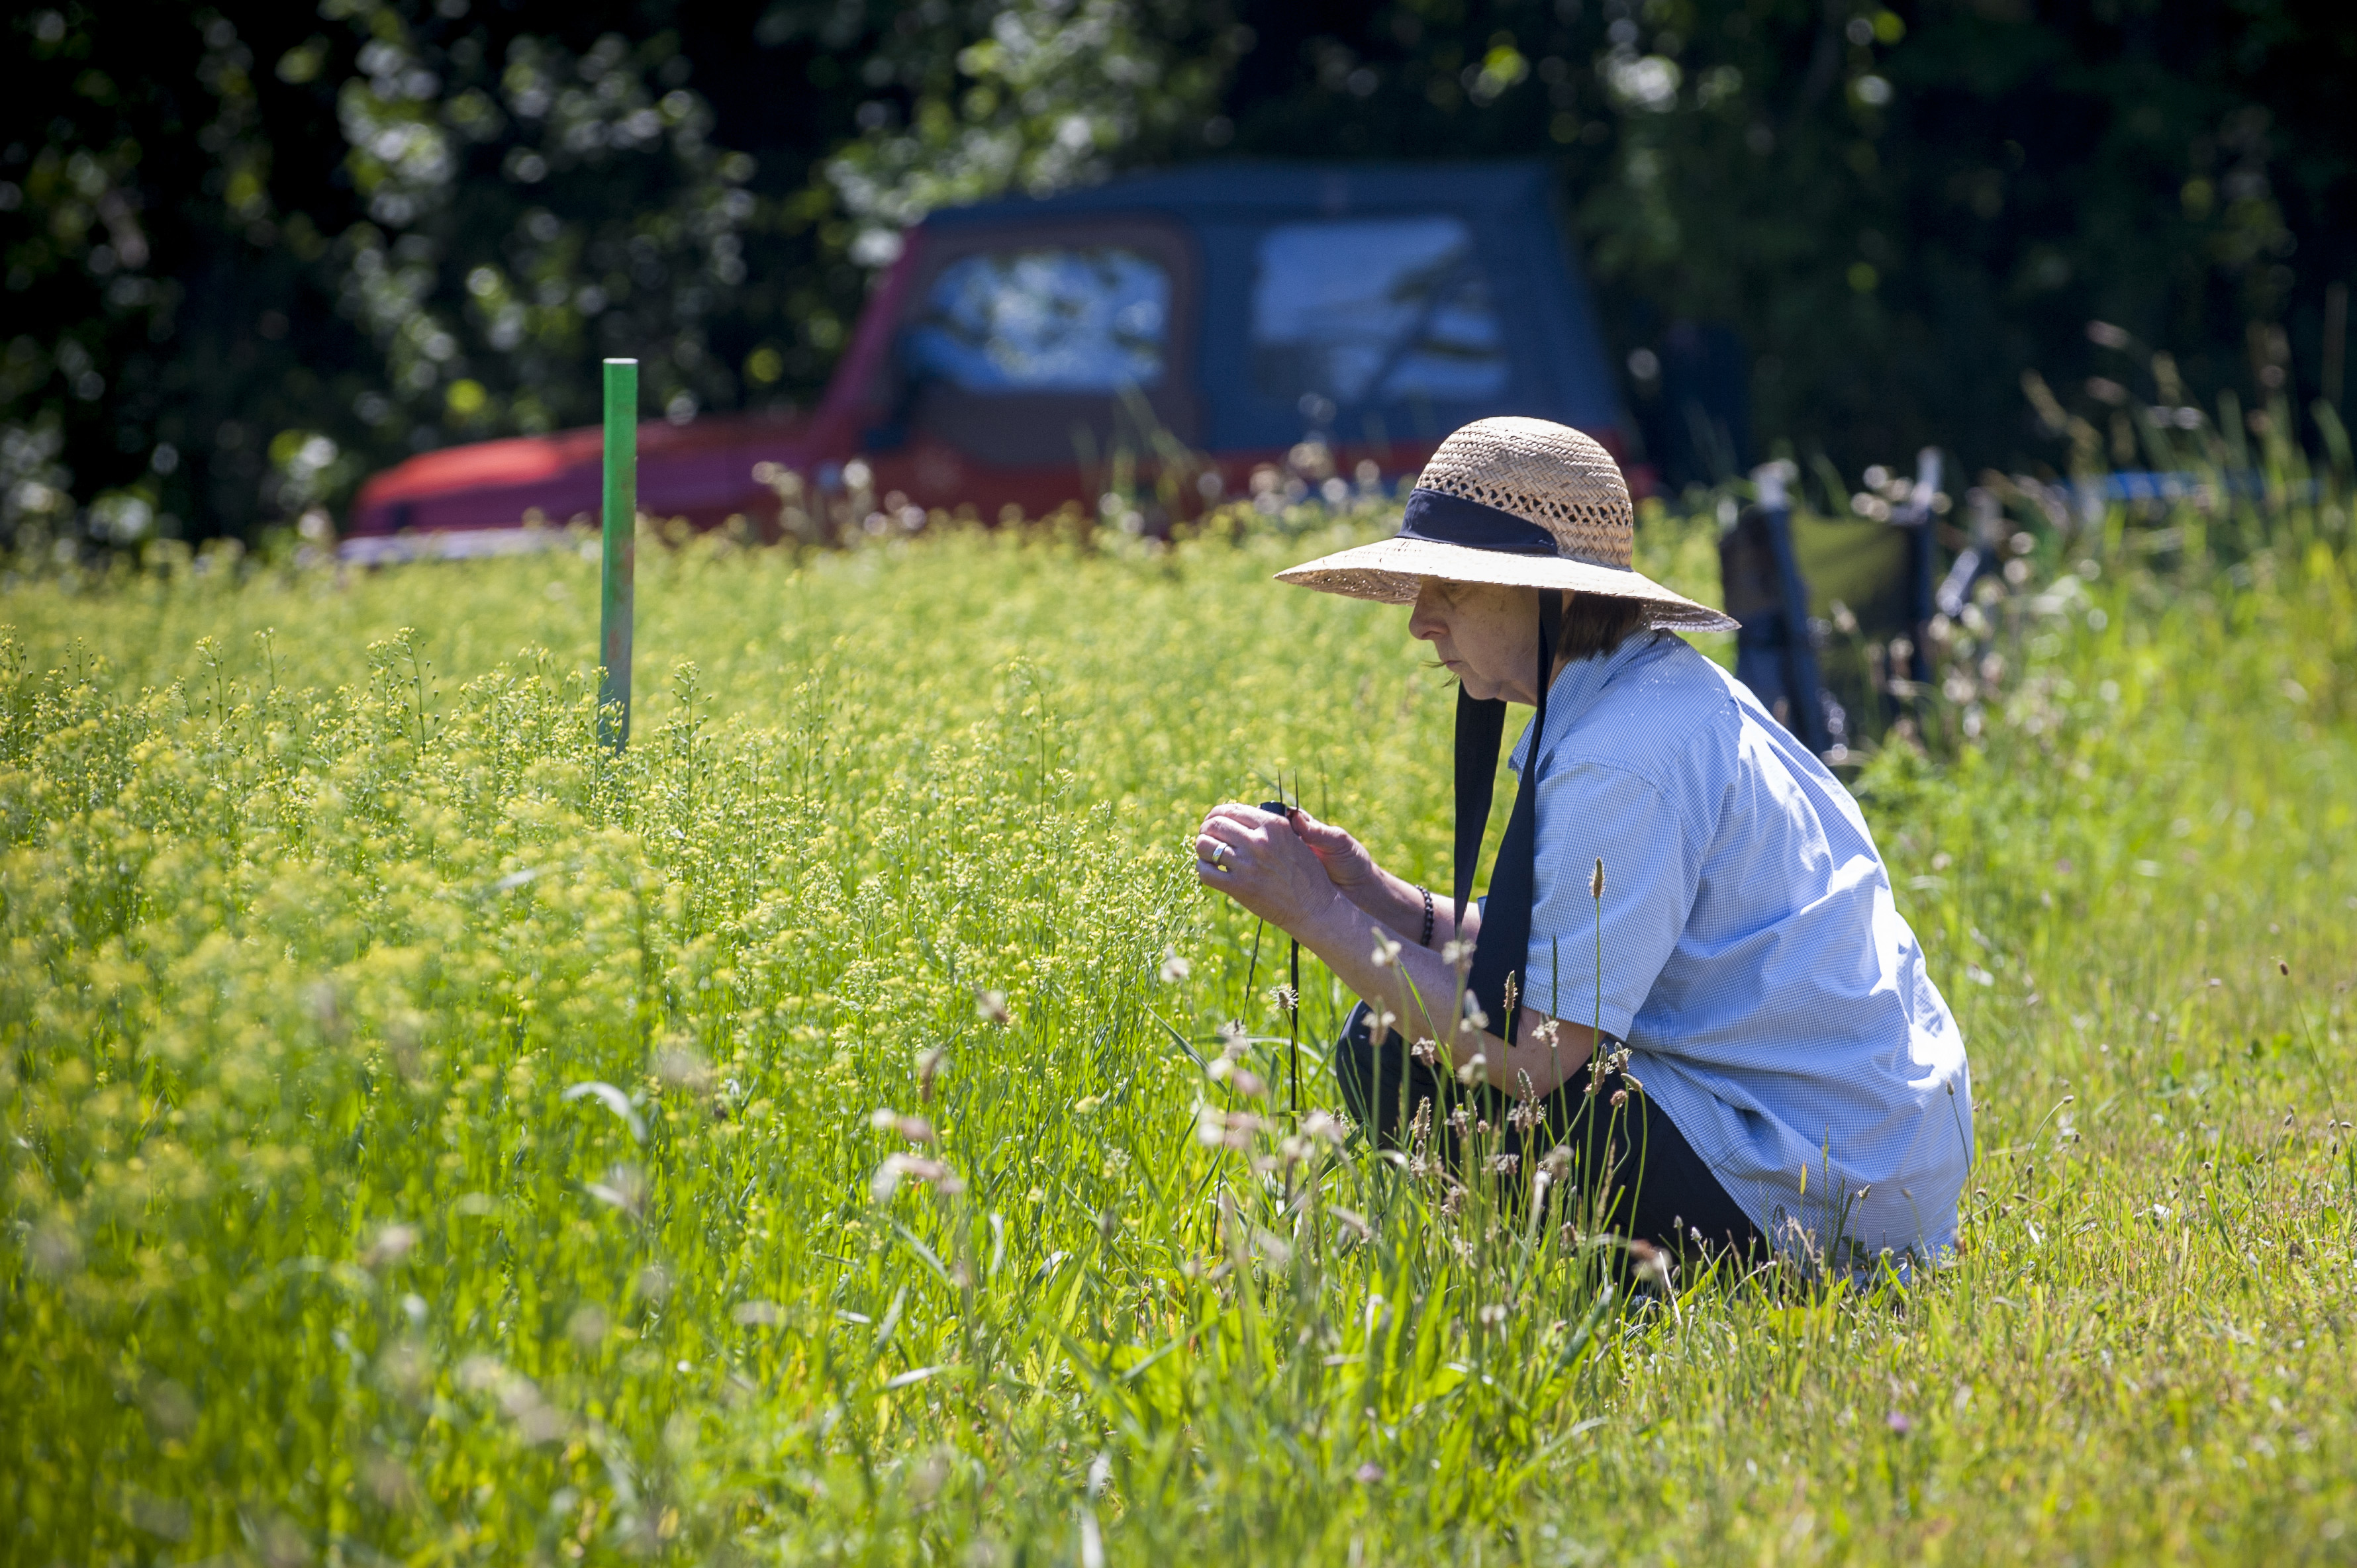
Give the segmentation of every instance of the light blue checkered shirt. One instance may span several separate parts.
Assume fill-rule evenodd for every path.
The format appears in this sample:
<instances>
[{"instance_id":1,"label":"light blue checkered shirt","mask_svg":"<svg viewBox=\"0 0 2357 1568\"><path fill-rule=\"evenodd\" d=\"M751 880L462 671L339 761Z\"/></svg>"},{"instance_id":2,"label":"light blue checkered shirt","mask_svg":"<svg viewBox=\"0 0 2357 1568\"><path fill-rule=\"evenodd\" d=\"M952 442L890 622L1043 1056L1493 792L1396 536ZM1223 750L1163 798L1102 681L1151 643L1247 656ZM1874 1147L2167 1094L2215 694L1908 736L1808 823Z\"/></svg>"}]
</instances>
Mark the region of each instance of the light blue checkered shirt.
<instances>
[{"instance_id":1,"label":"light blue checkered shirt","mask_svg":"<svg viewBox=\"0 0 2357 1568\"><path fill-rule=\"evenodd\" d=\"M1570 664L1550 689L1547 734L1538 769L1534 904L1526 1002L1627 1041L1631 1071L1761 1230L1786 1249L1804 1245L1837 1265L1857 1266L1883 1249L1929 1259L1951 1248L1972 1148L1969 1082L1962 1035L1930 976L1859 809L1843 786L1729 674L1673 634L1639 632L1611 654ZM1598 1000L1598 910L1588 888L1596 859L1605 864ZM1512 762L1522 772L1531 741L1527 725Z\"/></svg>"}]
</instances>

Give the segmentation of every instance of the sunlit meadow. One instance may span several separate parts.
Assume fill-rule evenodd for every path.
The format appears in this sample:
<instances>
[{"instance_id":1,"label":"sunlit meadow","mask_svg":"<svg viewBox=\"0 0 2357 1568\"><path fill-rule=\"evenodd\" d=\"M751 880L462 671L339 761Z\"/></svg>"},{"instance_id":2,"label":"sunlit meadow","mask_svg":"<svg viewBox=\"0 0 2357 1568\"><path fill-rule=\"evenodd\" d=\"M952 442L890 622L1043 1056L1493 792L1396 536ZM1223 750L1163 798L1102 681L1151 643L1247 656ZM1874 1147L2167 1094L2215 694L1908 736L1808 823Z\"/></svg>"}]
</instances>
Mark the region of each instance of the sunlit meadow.
<instances>
[{"instance_id":1,"label":"sunlit meadow","mask_svg":"<svg viewBox=\"0 0 2357 1568\"><path fill-rule=\"evenodd\" d=\"M1525 1205L1467 1202L1338 1138L1318 1043L1348 1000L1305 966L1297 1117L1276 942L1195 889L1184 843L1205 804L1294 791L1412 877L1447 885L1448 689L1390 610L1272 585L1270 572L1354 532L1103 549L967 533L821 556L701 542L641 553L636 732L620 757L594 741L595 566L576 553L352 574L215 559L90 580L43 574L0 588L0 1558L12 1563L1123 1562L2357 1560L2356 1157L2357 587L2339 504L2222 526L2116 516L2040 540L2021 583L1951 629L1949 688L1855 779L1910 918L1970 1040L1979 1148L1958 1257L1912 1282L1719 1274L1633 1301L1606 1247ZM1641 549L1681 586L1716 596L1711 533L1652 515Z\"/></svg>"}]
</instances>

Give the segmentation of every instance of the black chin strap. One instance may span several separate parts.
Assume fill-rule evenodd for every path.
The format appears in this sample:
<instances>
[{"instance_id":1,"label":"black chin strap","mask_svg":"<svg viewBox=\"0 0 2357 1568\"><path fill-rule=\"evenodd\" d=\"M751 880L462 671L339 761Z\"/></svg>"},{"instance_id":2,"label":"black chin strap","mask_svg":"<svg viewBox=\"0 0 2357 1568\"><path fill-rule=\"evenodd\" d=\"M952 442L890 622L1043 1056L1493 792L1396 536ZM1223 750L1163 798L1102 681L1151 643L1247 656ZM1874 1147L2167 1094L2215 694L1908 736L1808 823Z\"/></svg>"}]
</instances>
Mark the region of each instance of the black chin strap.
<instances>
[{"instance_id":1,"label":"black chin strap","mask_svg":"<svg viewBox=\"0 0 2357 1568\"><path fill-rule=\"evenodd\" d=\"M1536 778L1544 736L1548 693L1561 628L1562 602L1558 594L1542 591L1539 597L1536 701L1530 751L1524 761L1513 807L1495 861L1467 989L1488 1019L1490 1031L1512 1041L1509 995L1518 1004L1527 996L1526 962L1534 909ZM1474 700L1460 688L1457 724L1456 916L1461 927L1491 799L1503 728L1504 702Z\"/></svg>"},{"instance_id":2,"label":"black chin strap","mask_svg":"<svg viewBox=\"0 0 2357 1568\"><path fill-rule=\"evenodd\" d=\"M1501 749L1506 703L1501 700L1475 699L1461 684L1456 715L1455 773L1454 914L1458 927L1462 928L1493 796L1495 770Z\"/></svg>"}]
</instances>

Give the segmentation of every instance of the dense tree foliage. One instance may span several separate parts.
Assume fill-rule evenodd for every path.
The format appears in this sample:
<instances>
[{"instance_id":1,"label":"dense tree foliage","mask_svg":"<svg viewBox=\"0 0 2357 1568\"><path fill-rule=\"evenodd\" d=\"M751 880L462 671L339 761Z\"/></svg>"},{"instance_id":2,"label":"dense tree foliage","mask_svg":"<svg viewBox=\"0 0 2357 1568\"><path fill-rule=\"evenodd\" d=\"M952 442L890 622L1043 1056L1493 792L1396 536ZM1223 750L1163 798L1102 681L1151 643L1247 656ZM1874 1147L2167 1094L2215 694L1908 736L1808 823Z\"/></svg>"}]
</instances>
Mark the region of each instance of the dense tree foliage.
<instances>
[{"instance_id":1,"label":"dense tree foliage","mask_svg":"<svg viewBox=\"0 0 2357 1568\"><path fill-rule=\"evenodd\" d=\"M2022 371L2126 379L2130 364L2084 337L2091 318L2126 328L2139 343L2170 348L2204 392L2258 374L2274 388L2289 351L2311 396L2319 381L2325 288L2357 264L2350 142L2333 96L2357 43L2339 12L2298 5L1932 3L1894 10L1835 0L1619 4L1565 0L1551 6L1273 7L1231 93L1238 147L1358 156L1550 154L1623 350L1653 349L1677 317L1732 323L1751 350L1758 430L1823 446L1852 464L1937 441L1982 462L2043 457L2020 391ZM1640 405L1658 390L1631 377Z\"/></svg>"},{"instance_id":2,"label":"dense tree foliage","mask_svg":"<svg viewBox=\"0 0 2357 1568\"><path fill-rule=\"evenodd\" d=\"M652 413L805 403L818 392L899 228L933 206L1012 189L1048 190L1136 165L1222 156L1547 158L1626 365L1631 403L1675 440L1675 380L1693 322L1728 328L1743 349L1757 427L1852 466L1935 440L1977 464L2066 460L2020 392L2026 370L2072 390L2098 429L2134 403L2338 397L2346 280L2357 263L2352 142L2334 90L2357 65L2357 31L2322 1L1934 0L1889 11L1868 0L1405 0L1384 6L1166 0L797 0L684 6L667 0L327 0L316 9L127 0L20 12L7 23L16 102L0 155L0 534L107 539L254 531L343 500L364 470L425 446L589 420L600 353L639 354ZM2182 382L2151 380L2147 346L2172 349ZM1689 470L1744 455L1686 450Z\"/></svg>"}]
</instances>

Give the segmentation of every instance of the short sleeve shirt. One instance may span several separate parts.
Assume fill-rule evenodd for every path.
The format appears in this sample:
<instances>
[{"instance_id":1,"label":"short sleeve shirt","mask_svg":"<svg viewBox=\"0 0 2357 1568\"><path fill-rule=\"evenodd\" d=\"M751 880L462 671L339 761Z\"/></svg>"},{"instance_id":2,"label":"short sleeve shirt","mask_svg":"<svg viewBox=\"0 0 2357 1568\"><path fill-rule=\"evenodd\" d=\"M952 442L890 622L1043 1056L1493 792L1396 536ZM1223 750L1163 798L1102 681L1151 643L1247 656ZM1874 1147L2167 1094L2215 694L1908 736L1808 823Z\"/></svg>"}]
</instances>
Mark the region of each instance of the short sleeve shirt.
<instances>
[{"instance_id":1,"label":"short sleeve shirt","mask_svg":"<svg viewBox=\"0 0 2357 1568\"><path fill-rule=\"evenodd\" d=\"M1612 653L1571 664L1555 681L1538 752L1534 907L1524 997L1532 1006L1626 1042L1631 1072L1766 1235L1852 1268L1888 1250L1902 1258L1933 1258L1951 1248L1973 1140L1964 1042L1894 900L1889 878L1859 809L1843 786L1733 678L1671 632L1632 636ZM1512 760L1526 778L1533 738L1526 728ZM1606 884L1599 902L1589 891L1599 858Z\"/></svg>"}]
</instances>

